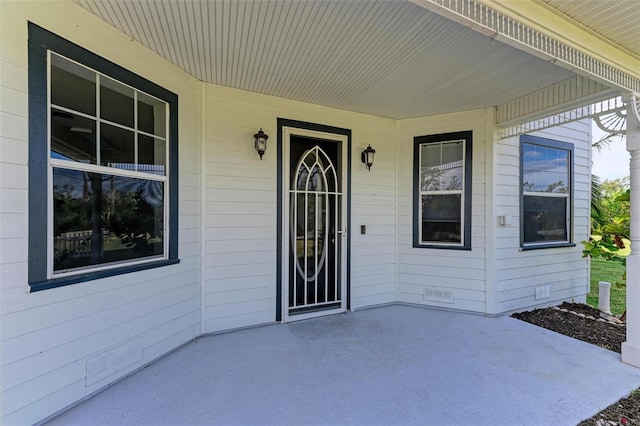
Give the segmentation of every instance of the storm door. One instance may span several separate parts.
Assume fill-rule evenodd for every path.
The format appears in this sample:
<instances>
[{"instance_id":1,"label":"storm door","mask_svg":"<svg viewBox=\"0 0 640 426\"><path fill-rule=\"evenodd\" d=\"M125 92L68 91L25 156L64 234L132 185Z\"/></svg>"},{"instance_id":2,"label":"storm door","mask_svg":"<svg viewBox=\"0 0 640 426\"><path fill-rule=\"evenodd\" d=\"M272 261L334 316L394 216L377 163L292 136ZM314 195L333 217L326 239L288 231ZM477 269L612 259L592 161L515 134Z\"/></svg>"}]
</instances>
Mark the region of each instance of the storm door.
<instances>
[{"instance_id":1,"label":"storm door","mask_svg":"<svg viewBox=\"0 0 640 426\"><path fill-rule=\"evenodd\" d=\"M283 253L283 320L288 321L346 311L346 291L344 267L346 232L344 187L341 158L344 145L340 135L323 134L299 129L290 129L285 140L286 147L283 183Z\"/></svg>"}]
</instances>

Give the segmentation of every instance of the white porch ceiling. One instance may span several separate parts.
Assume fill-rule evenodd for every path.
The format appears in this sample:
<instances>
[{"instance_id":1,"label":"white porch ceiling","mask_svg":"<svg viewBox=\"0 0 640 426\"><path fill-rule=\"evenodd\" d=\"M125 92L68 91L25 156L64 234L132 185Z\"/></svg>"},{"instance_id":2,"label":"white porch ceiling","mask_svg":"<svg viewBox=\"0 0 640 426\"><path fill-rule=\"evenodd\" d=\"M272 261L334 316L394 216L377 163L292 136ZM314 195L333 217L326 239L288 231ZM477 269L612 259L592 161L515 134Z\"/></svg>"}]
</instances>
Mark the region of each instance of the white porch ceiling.
<instances>
[{"instance_id":1,"label":"white porch ceiling","mask_svg":"<svg viewBox=\"0 0 640 426\"><path fill-rule=\"evenodd\" d=\"M229 1L73 0L77 3L202 81L290 99L393 118L407 118L499 105L575 76L572 72L489 38L409 2L348 0L327 1L255 0Z\"/></svg>"},{"instance_id":2,"label":"white porch ceiling","mask_svg":"<svg viewBox=\"0 0 640 426\"><path fill-rule=\"evenodd\" d=\"M625 50L640 59L640 0L537 0L540 2L563 14L573 22L590 31L594 34Z\"/></svg>"}]
</instances>

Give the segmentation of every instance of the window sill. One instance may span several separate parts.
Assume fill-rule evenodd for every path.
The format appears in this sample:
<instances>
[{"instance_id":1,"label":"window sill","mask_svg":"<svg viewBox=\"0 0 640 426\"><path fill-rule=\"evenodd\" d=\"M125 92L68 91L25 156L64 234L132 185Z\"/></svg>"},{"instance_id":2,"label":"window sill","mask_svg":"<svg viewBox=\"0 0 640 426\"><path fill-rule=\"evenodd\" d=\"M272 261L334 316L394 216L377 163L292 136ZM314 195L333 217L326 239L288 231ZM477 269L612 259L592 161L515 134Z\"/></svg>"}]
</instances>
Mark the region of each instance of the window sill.
<instances>
[{"instance_id":1,"label":"window sill","mask_svg":"<svg viewBox=\"0 0 640 426\"><path fill-rule=\"evenodd\" d=\"M413 246L414 248L425 249L435 249L456 250L471 251L471 247L459 246L448 245L428 244L414 244Z\"/></svg>"},{"instance_id":2,"label":"window sill","mask_svg":"<svg viewBox=\"0 0 640 426\"><path fill-rule=\"evenodd\" d=\"M30 282L30 292L34 292L95 280L149 269L177 264L181 261L178 259L167 259L146 263L120 267L116 268L91 272L75 275L34 282Z\"/></svg>"},{"instance_id":3,"label":"window sill","mask_svg":"<svg viewBox=\"0 0 640 426\"><path fill-rule=\"evenodd\" d=\"M525 246L521 246L521 251L525 251L543 249L553 248L572 247L576 247L576 243L549 243L547 244L542 244Z\"/></svg>"}]
</instances>

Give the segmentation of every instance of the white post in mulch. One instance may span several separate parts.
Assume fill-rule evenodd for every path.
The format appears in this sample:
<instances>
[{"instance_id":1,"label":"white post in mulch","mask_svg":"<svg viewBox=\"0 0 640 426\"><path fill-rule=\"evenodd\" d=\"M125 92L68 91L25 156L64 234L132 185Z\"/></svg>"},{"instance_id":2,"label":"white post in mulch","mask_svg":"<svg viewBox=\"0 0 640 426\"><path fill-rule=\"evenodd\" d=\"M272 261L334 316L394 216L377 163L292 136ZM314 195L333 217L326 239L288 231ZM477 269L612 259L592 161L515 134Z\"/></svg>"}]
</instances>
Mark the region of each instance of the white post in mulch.
<instances>
[{"instance_id":1,"label":"white post in mulch","mask_svg":"<svg viewBox=\"0 0 640 426\"><path fill-rule=\"evenodd\" d=\"M610 308L610 293L611 283L603 281L599 281L599 292L598 305L598 309L605 314L612 315Z\"/></svg>"},{"instance_id":2,"label":"white post in mulch","mask_svg":"<svg viewBox=\"0 0 640 426\"><path fill-rule=\"evenodd\" d=\"M622 361L640 368L640 119L638 111L637 98L630 94L627 104L627 150L631 153L630 170L630 213L631 254L627 257L626 306L627 310L626 327L626 340L622 345Z\"/></svg>"}]
</instances>

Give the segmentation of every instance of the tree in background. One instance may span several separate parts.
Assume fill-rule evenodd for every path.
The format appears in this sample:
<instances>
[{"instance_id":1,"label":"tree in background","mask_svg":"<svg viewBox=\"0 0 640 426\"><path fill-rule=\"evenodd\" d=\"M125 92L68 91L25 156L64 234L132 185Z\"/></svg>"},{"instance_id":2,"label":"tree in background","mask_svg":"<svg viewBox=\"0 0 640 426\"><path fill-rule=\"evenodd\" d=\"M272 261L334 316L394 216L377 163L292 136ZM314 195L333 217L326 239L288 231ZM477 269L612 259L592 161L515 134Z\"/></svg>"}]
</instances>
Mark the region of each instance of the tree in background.
<instances>
[{"instance_id":1,"label":"tree in background","mask_svg":"<svg viewBox=\"0 0 640 426\"><path fill-rule=\"evenodd\" d=\"M592 182L592 193L591 230L593 235L602 237L598 240L605 244L614 245L618 250L625 248L623 238L629 239L630 228L629 177L612 180L606 180L600 184L598 178L594 176L594 182Z\"/></svg>"},{"instance_id":2,"label":"tree in background","mask_svg":"<svg viewBox=\"0 0 640 426\"><path fill-rule=\"evenodd\" d=\"M584 248L582 257L603 258L609 261L618 262L626 267L626 257L619 254L620 250L625 248L625 239L629 240L630 230L630 200L629 177L601 182L597 176L592 176L591 219L591 236L589 241L583 241ZM626 280L626 271L622 277L622 282L616 284L623 285ZM626 310L622 317L623 321L626 317Z\"/></svg>"}]
</instances>

